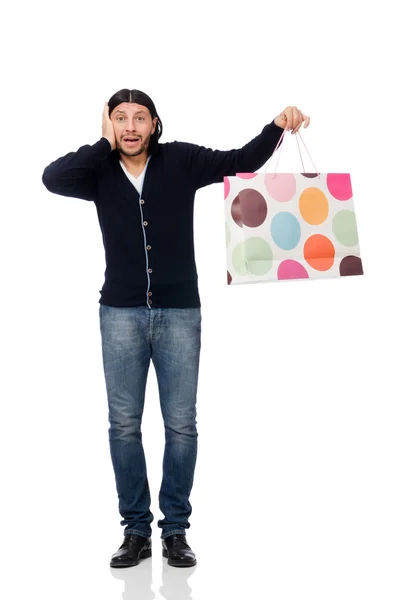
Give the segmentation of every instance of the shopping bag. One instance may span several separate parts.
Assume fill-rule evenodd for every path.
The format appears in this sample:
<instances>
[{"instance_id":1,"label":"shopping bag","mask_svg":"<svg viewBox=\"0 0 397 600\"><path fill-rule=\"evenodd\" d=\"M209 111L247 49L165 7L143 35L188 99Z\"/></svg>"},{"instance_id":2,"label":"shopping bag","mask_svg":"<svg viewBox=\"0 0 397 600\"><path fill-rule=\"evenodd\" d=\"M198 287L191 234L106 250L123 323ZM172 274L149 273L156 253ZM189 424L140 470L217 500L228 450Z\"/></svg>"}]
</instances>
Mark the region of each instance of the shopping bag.
<instances>
[{"instance_id":1,"label":"shopping bag","mask_svg":"<svg viewBox=\"0 0 397 600\"><path fill-rule=\"evenodd\" d=\"M226 232L227 284L235 284L285 280L329 278L363 274L350 173L319 173L313 163L315 171L306 173L298 140L298 134L311 159L299 131L295 134L301 159L303 173L277 173L277 165L274 173L266 173L267 169L286 132L285 129L264 171L255 173L238 173L234 176L224 177L224 188Z\"/></svg>"}]
</instances>

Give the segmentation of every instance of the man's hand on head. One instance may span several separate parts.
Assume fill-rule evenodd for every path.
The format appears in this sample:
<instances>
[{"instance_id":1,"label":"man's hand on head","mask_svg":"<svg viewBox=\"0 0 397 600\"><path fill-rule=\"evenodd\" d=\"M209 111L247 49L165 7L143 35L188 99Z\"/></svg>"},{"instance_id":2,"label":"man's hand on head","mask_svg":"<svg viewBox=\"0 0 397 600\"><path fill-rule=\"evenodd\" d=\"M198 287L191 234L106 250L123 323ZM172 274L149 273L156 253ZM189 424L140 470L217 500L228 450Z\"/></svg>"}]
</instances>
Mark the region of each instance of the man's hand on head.
<instances>
[{"instance_id":1,"label":"man's hand on head","mask_svg":"<svg viewBox=\"0 0 397 600\"><path fill-rule=\"evenodd\" d=\"M102 137L106 137L111 145L112 150L116 150L116 139L113 124L109 116L109 109L108 102L105 102L105 104L102 116Z\"/></svg>"}]
</instances>

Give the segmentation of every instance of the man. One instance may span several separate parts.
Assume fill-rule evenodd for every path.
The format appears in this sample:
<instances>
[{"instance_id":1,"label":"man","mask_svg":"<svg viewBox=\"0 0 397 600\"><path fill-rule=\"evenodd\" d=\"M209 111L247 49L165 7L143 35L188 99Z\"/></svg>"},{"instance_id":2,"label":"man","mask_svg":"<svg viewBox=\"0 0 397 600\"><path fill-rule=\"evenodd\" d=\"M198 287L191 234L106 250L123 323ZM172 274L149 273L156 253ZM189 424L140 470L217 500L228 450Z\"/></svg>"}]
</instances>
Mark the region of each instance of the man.
<instances>
[{"instance_id":1,"label":"man","mask_svg":"<svg viewBox=\"0 0 397 600\"><path fill-rule=\"evenodd\" d=\"M201 342L201 308L193 243L193 212L195 191L212 183L222 183L225 176L258 170L272 154L285 128L296 134L304 121L307 128L311 120L295 107L287 107L252 140L240 149L223 151L178 141L159 144L163 126L152 100L141 91L123 89L112 96L104 108L102 118L102 137L93 145L86 145L56 160L45 168L42 179L48 190L57 194L84 199L95 203L104 243L106 262L105 281L101 291L99 313L104 371L109 411L109 443L124 531L124 541L109 563L114 567L128 567L151 555L151 525L150 496L141 431L147 376L151 359L155 368L165 429L163 476L159 497L160 508L165 518L160 521L163 555L172 566L191 566L196 564L196 558L185 537L192 509L189 498L192 487L197 453L196 400Z\"/></svg>"}]
</instances>

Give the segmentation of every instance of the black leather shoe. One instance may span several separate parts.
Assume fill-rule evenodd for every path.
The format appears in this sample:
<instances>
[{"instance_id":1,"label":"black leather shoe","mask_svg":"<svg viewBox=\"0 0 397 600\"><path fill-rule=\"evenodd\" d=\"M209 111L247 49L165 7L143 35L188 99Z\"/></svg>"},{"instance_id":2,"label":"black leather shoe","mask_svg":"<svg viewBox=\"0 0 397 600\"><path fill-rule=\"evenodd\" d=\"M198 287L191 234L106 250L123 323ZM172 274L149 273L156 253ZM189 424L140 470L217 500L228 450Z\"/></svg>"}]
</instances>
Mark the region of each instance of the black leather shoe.
<instances>
[{"instance_id":1,"label":"black leather shoe","mask_svg":"<svg viewBox=\"0 0 397 600\"><path fill-rule=\"evenodd\" d=\"M151 537L145 537L135 534L126 534L123 542L118 551L111 556L110 567L128 567L138 565L141 559L150 557L152 556L151 541Z\"/></svg>"},{"instance_id":2,"label":"black leather shoe","mask_svg":"<svg viewBox=\"0 0 397 600\"><path fill-rule=\"evenodd\" d=\"M187 543L185 534L174 534L162 539L162 545L163 549L162 553L163 557L168 558L168 564L177 567L187 567L196 565L196 556Z\"/></svg>"}]
</instances>

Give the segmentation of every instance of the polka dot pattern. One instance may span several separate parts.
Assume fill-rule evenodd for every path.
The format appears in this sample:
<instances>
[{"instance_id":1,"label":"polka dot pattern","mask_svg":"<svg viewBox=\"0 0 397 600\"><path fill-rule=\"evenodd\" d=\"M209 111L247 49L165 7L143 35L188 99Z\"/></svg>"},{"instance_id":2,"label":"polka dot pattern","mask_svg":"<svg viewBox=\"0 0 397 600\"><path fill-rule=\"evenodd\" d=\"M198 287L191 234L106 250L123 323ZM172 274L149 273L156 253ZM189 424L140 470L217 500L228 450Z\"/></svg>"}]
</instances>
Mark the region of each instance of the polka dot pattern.
<instances>
[{"instance_id":1,"label":"polka dot pattern","mask_svg":"<svg viewBox=\"0 0 397 600\"><path fill-rule=\"evenodd\" d=\"M315 187L307 187L301 194L299 200L299 208L302 218L310 224L313 225L318 225L324 222L328 216L329 212L329 203L323 191Z\"/></svg>"},{"instance_id":2,"label":"polka dot pattern","mask_svg":"<svg viewBox=\"0 0 397 600\"><path fill-rule=\"evenodd\" d=\"M319 234L315 234L307 238L304 245L303 252L304 258L310 266L318 271L325 271L331 268L334 262L335 254L335 248L331 240L326 236Z\"/></svg>"},{"instance_id":3,"label":"polka dot pattern","mask_svg":"<svg viewBox=\"0 0 397 600\"><path fill-rule=\"evenodd\" d=\"M280 280L289 279L293 279L308 278L309 276L307 271L303 265L297 261L290 259L282 261L279 265L277 273L277 278Z\"/></svg>"},{"instance_id":4,"label":"polka dot pattern","mask_svg":"<svg viewBox=\"0 0 397 600\"><path fill-rule=\"evenodd\" d=\"M270 197L278 202L286 202L290 201L296 192L296 180L293 174L285 173L280 173L275 175L272 173L266 173L265 175L264 182L267 193Z\"/></svg>"},{"instance_id":5,"label":"polka dot pattern","mask_svg":"<svg viewBox=\"0 0 397 600\"><path fill-rule=\"evenodd\" d=\"M229 223L225 223L225 230L226 242L226 246L228 246L231 240L231 235L230 228L228 224Z\"/></svg>"},{"instance_id":6,"label":"polka dot pattern","mask_svg":"<svg viewBox=\"0 0 397 600\"><path fill-rule=\"evenodd\" d=\"M248 227L258 227L265 221L267 214L267 204L262 194L255 189L247 188L243 188L235 198L232 204L231 211L232 218L239 227L247 226Z\"/></svg>"},{"instance_id":7,"label":"polka dot pattern","mask_svg":"<svg viewBox=\"0 0 397 600\"><path fill-rule=\"evenodd\" d=\"M251 237L244 242L245 246L245 263L248 272L255 275L264 275L271 269L273 256L272 250L267 241L259 237Z\"/></svg>"},{"instance_id":8,"label":"polka dot pattern","mask_svg":"<svg viewBox=\"0 0 397 600\"><path fill-rule=\"evenodd\" d=\"M337 212L334 216L332 225L335 238L342 244L346 246L355 246L358 242L358 233L357 231L355 213L351 210L346 210L346 209Z\"/></svg>"},{"instance_id":9,"label":"polka dot pattern","mask_svg":"<svg viewBox=\"0 0 397 600\"><path fill-rule=\"evenodd\" d=\"M339 277L363 274L355 214L350 174L346 173L241 173L224 178L224 191L226 226L227 270L227 285L260 281L306 279Z\"/></svg>"},{"instance_id":10,"label":"polka dot pattern","mask_svg":"<svg viewBox=\"0 0 397 600\"><path fill-rule=\"evenodd\" d=\"M352 191L350 174L340 173L327 174L327 187L330 193L334 198L338 200L343 201L349 200L352 196Z\"/></svg>"},{"instance_id":11,"label":"polka dot pattern","mask_svg":"<svg viewBox=\"0 0 397 600\"><path fill-rule=\"evenodd\" d=\"M346 256L341 261L339 266L340 276L355 275L363 275L363 269L362 265L361 258L356 256Z\"/></svg>"},{"instance_id":12,"label":"polka dot pattern","mask_svg":"<svg viewBox=\"0 0 397 600\"><path fill-rule=\"evenodd\" d=\"M278 247L287 250L291 250L298 245L301 235L301 230L299 222L296 216L289 212L280 212L274 216L271 222L271 235L274 242Z\"/></svg>"},{"instance_id":13,"label":"polka dot pattern","mask_svg":"<svg viewBox=\"0 0 397 600\"><path fill-rule=\"evenodd\" d=\"M228 197L230 190L230 181L229 177L224 177L224 199L226 200L227 196Z\"/></svg>"},{"instance_id":14,"label":"polka dot pattern","mask_svg":"<svg viewBox=\"0 0 397 600\"><path fill-rule=\"evenodd\" d=\"M257 173L237 173L236 176L241 178L244 179L252 179L256 177L257 177Z\"/></svg>"},{"instance_id":15,"label":"polka dot pattern","mask_svg":"<svg viewBox=\"0 0 397 600\"><path fill-rule=\"evenodd\" d=\"M270 246L264 239L256 237L257 238L252 237L237 244L234 248L232 254L232 263L235 271L240 275L246 275L250 273L256 275L264 275L272 268L272 251Z\"/></svg>"}]
</instances>

